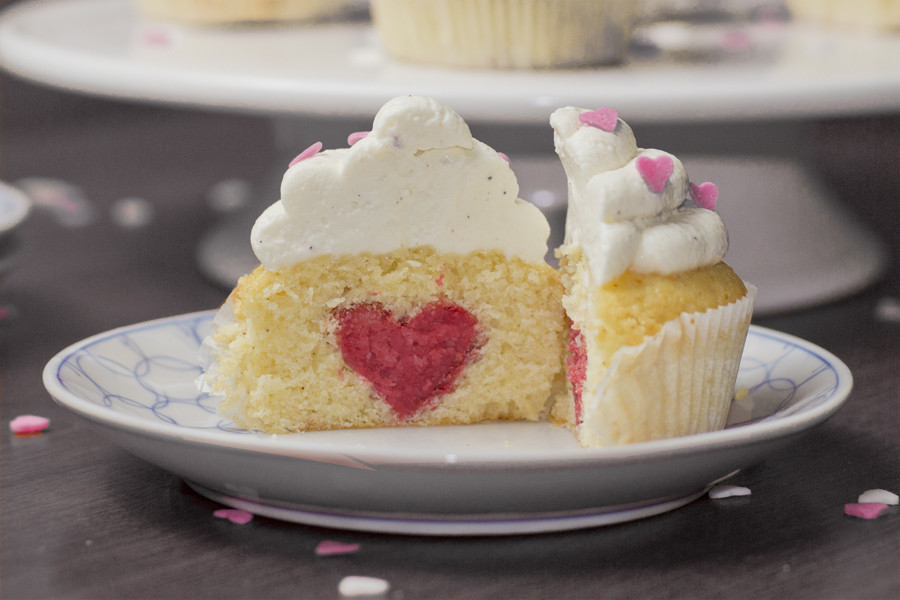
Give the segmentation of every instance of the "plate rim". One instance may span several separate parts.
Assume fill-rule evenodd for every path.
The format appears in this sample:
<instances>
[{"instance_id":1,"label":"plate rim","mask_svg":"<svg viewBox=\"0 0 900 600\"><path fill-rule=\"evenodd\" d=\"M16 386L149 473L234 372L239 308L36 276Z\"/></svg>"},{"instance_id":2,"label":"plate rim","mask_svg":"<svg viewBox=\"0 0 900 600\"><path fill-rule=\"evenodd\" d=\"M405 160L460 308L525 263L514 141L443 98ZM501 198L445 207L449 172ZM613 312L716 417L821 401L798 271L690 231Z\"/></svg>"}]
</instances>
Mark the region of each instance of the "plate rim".
<instances>
[{"instance_id":1,"label":"plate rim","mask_svg":"<svg viewBox=\"0 0 900 600\"><path fill-rule=\"evenodd\" d=\"M604 505L580 509L557 511L447 514L435 513L380 512L345 510L335 507L303 507L260 499L256 500L233 495L186 479L185 484L196 493L220 504L257 515L293 523L346 530L407 535L460 536L490 536L535 534L576 530L624 523L662 514L692 503L707 493L713 484L680 496L657 498L621 505Z\"/></svg>"},{"instance_id":2,"label":"plate rim","mask_svg":"<svg viewBox=\"0 0 900 600\"><path fill-rule=\"evenodd\" d=\"M848 366L830 351L796 336L758 325L750 325L751 334L790 343L814 355L835 370L837 383L831 397L821 404L765 423L755 422L722 430L679 437L604 448L582 448L564 449L551 454L523 451L520 457L512 455L472 457L463 452L453 455L452 461L444 451L425 452L413 461L383 449L373 449L345 443L323 446L320 441L302 439L303 433L273 435L256 432L232 434L223 431L195 430L178 425L146 420L134 415L116 412L81 398L62 384L59 371L68 359L88 347L123 334L185 322L212 320L216 311L212 309L152 319L107 330L66 346L46 363L42 375L44 386L55 402L79 416L95 423L146 437L212 445L233 450L292 458L351 457L365 456L367 460L408 465L439 465L446 468L486 468L509 465L542 467L551 464L624 463L661 456L671 457L778 439L802 432L827 420L844 405L853 388L853 376ZM446 427L472 427L471 424Z\"/></svg>"}]
</instances>

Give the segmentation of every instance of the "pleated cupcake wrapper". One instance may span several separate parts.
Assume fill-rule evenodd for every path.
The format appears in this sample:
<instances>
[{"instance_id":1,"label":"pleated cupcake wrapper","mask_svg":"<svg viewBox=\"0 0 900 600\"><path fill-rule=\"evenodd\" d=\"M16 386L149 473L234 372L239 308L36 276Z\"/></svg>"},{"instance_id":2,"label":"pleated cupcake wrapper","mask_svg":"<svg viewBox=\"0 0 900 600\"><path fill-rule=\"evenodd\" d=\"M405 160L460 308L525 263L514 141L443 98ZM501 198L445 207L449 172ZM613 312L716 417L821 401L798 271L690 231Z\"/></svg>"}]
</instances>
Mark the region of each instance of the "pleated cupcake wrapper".
<instances>
[{"instance_id":1,"label":"pleated cupcake wrapper","mask_svg":"<svg viewBox=\"0 0 900 600\"><path fill-rule=\"evenodd\" d=\"M523 68L569 66L615 62L622 57L631 35L634 8L631 0L476 0L374 0L373 15L382 43L390 54L396 57L426 63L470 67Z\"/></svg>"},{"instance_id":2,"label":"pleated cupcake wrapper","mask_svg":"<svg viewBox=\"0 0 900 600\"><path fill-rule=\"evenodd\" d=\"M699 313L684 314L666 323L659 332L639 345L624 347L617 352L593 396L584 400L584 420L575 431L582 446L605 446L674 437L716 430L724 427L733 397L735 382L751 317L756 288L748 284L748 292L745 297L729 305Z\"/></svg>"}]
</instances>

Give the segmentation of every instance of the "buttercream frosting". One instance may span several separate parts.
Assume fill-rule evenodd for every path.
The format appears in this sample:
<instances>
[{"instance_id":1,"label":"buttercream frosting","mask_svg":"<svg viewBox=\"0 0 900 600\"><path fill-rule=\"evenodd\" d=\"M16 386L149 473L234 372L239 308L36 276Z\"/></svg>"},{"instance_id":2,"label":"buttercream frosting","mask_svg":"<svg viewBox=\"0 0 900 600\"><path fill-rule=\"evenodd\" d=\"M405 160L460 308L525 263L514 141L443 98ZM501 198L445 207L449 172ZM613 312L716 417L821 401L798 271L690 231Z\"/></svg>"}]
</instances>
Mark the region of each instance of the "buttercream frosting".
<instances>
[{"instance_id":1,"label":"buttercream frosting","mask_svg":"<svg viewBox=\"0 0 900 600\"><path fill-rule=\"evenodd\" d=\"M417 96L405 96L392 99L377 112L369 135L353 134L350 147L316 152L317 148L307 149L288 168L281 184L281 198L259 216L251 232L251 243L258 260L271 271L321 254L384 253L403 248L430 246L441 252L464 254L481 250L499 250L532 263L545 260L550 225L538 208L518 197L518 182L505 157L472 136L466 122L450 108L433 99Z\"/></svg>"},{"instance_id":2,"label":"buttercream frosting","mask_svg":"<svg viewBox=\"0 0 900 600\"><path fill-rule=\"evenodd\" d=\"M690 181L682 162L675 156L660 150L638 148L631 128L616 115L615 126L603 127L592 124L589 110L564 106L551 115L550 123L554 130L554 144L568 178L568 204L564 248L580 247L588 265L593 285L604 285L628 270L641 273L673 274L717 263L723 258L728 246L727 232L719 215L711 209L699 207L687 197Z\"/></svg>"}]
</instances>

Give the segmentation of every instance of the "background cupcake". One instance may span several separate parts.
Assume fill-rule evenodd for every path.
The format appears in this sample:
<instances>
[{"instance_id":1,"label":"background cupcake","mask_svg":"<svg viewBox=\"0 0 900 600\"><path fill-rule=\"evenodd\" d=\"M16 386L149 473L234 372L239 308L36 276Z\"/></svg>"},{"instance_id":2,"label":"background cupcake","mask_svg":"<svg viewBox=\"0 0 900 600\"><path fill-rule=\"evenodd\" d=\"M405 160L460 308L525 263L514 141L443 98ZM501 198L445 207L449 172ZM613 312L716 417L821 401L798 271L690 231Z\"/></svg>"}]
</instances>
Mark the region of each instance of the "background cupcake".
<instances>
[{"instance_id":1,"label":"background cupcake","mask_svg":"<svg viewBox=\"0 0 900 600\"><path fill-rule=\"evenodd\" d=\"M288 22L313 20L332 16L345 10L353 3L346 0L137 0L137 9L142 16L158 20L200 24L224 24L266 22Z\"/></svg>"},{"instance_id":2,"label":"background cupcake","mask_svg":"<svg viewBox=\"0 0 900 600\"><path fill-rule=\"evenodd\" d=\"M426 64L479 68L563 68L616 63L623 57L630 38L638 3L631 0L372 0L372 18L386 52L394 58Z\"/></svg>"},{"instance_id":3,"label":"background cupcake","mask_svg":"<svg viewBox=\"0 0 900 600\"><path fill-rule=\"evenodd\" d=\"M851 30L900 30L900 2L893 0L787 0L787 5L794 19L800 22L808 22L826 25L826 26Z\"/></svg>"}]
</instances>

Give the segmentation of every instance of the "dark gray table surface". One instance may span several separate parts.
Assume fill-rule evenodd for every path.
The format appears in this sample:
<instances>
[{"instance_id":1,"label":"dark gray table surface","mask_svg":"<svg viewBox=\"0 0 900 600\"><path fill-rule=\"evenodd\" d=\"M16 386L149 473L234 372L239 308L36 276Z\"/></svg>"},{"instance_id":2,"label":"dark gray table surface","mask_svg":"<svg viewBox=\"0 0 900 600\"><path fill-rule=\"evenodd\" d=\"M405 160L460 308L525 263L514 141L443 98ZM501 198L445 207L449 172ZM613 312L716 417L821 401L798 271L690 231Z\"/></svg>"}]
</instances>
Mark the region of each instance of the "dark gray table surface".
<instances>
[{"instance_id":1,"label":"dark gray table surface","mask_svg":"<svg viewBox=\"0 0 900 600\"><path fill-rule=\"evenodd\" d=\"M48 359L68 344L118 326L217 306L227 291L203 279L193 258L197 241L221 216L206 198L214 185L232 177L256 182L268 172L275 154L268 122L260 118L131 105L54 93L5 77L0 80L0 179L47 178L77 185L92 212L74 226L60 208L44 202L14 234L19 259L2 270L0 337L0 597L11 598L335 598L339 580L346 575L367 575L389 580L393 598L894 598L900 595L897 509L871 522L844 516L843 506L869 487L900 491L898 393L900 354L897 272L900 126L895 115L840 119L819 124L814 142L822 173L891 249L892 265L884 280L847 299L755 321L805 338L839 355L853 371L856 386L844 409L782 452L738 474L733 482L751 488L752 496L719 503L704 497L676 511L635 522L574 532L491 538L438 538L341 532L259 518L242 527L211 516L217 505L191 491L182 481L108 443L80 419L54 403L41 385L41 370ZM15 437L7 426L16 415L31 413L49 417L52 429L38 437ZM362 544L357 554L317 558L313 548L324 538ZM123 206L145 220L122 220Z\"/></svg>"}]
</instances>

